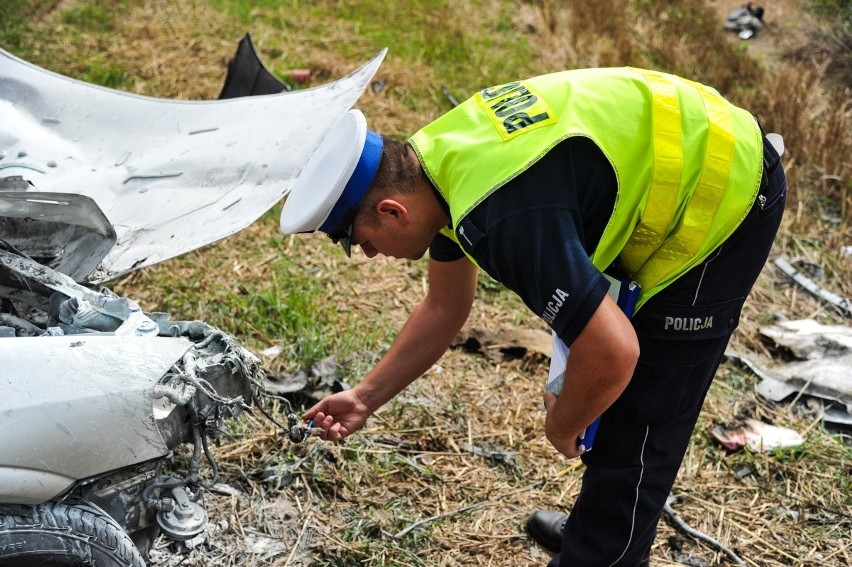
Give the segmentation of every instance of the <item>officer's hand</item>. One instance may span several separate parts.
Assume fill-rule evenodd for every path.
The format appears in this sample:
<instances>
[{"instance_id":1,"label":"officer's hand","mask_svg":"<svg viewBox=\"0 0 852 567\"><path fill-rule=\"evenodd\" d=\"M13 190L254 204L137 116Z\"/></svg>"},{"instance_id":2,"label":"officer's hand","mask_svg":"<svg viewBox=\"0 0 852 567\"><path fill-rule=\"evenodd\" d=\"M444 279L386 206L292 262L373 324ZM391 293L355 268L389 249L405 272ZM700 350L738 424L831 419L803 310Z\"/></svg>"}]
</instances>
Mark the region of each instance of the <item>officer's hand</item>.
<instances>
[{"instance_id":1,"label":"officer's hand","mask_svg":"<svg viewBox=\"0 0 852 567\"><path fill-rule=\"evenodd\" d=\"M547 413L545 423L545 433L548 440L554 447L558 451L569 459L579 457L583 452L578 447L579 443L579 439L583 432L584 428L577 431L566 430L564 426L564 420L559 419L554 407L557 400L557 396L550 392L544 392L544 403Z\"/></svg>"},{"instance_id":2,"label":"officer's hand","mask_svg":"<svg viewBox=\"0 0 852 567\"><path fill-rule=\"evenodd\" d=\"M325 431L323 438L335 441L342 440L362 427L372 412L358 397L354 390L346 390L326 397L303 414L303 419L307 420L314 419L313 426L321 428Z\"/></svg>"}]
</instances>

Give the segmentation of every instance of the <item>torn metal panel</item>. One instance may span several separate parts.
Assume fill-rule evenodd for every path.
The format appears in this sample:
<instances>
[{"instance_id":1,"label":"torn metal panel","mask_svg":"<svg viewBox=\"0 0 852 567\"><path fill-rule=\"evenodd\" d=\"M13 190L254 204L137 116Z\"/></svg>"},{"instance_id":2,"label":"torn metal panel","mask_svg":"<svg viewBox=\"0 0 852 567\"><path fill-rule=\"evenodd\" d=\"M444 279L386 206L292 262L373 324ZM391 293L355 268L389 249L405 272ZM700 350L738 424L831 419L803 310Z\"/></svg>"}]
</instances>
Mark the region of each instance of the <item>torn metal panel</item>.
<instances>
[{"instance_id":1,"label":"torn metal panel","mask_svg":"<svg viewBox=\"0 0 852 567\"><path fill-rule=\"evenodd\" d=\"M852 413L852 353L844 356L802 361L795 361L772 367L771 374L765 376L762 382L757 385L757 392L771 401L780 401L795 393L800 392L845 406L847 412Z\"/></svg>"},{"instance_id":2,"label":"torn metal panel","mask_svg":"<svg viewBox=\"0 0 852 567\"><path fill-rule=\"evenodd\" d=\"M228 71L219 99L225 99L246 96L252 96L278 93L291 90L290 86L278 79L264 64L258 55L252 42L250 34L247 33L239 42L237 50L233 59L229 61Z\"/></svg>"},{"instance_id":3,"label":"torn metal panel","mask_svg":"<svg viewBox=\"0 0 852 567\"><path fill-rule=\"evenodd\" d=\"M68 276L62 273L51 269L6 247L0 241L0 299L5 298L28 306L46 313L49 309L50 298L53 292L58 292L69 298L84 299L97 296L94 292L76 282ZM46 323L40 319L32 322L37 325Z\"/></svg>"},{"instance_id":4,"label":"torn metal panel","mask_svg":"<svg viewBox=\"0 0 852 567\"><path fill-rule=\"evenodd\" d=\"M115 244L117 234L96 203L90 197L68 193L18 192L0 191L0 238L35 261L69 276L75 281L81 281L91 274Z\"/></svg>"},{"instance_id":5,"label":"torn metal panel","mask_svg":"<svg viewBox=\"0 0 852 567\"><path fill-rule=\"evenodd\" d=\"M772 262L786 275L814 296L819 299L834 306L839 312L848 317L852 317L852 303L848 300L829 290L821 286L794 267L782 257L778 256Z\"/></svg>"},{"instance_id":6,"label":"torn metal panel","mask_svg":"<svg viewBox=\"0 0 852 567\"><path fill-rule=\"evenodd\" d=\"M836 402L835 409L844 407L848 413L852 415L852 328L839 325L824 325L810 319L794 321L784 321L760 329L761 334L773 340L775 344L787 350L799 359L778 366L773 370L774 378L780 380L805 394ZM781 389L770 380L762 388L766 391L772 390L777 392Z\"/></svg>"},{"instance_id":7,"label":"torn metal panel","mask_svg":"<svg viewBox=\"0 0 852 567\"><path fill-rule=\"evenodd\" d=\"M0 324L16 329L18 336L34 336L53 333L66 334L82 334L98 332L111 332L117 335L157 335L157 325L144 314L136 302L118 296L108 289L92 290L77 283L69 276L49 268L12 250L7 250L0 241L0 299L9 300L13 313L2 313ZM25 310L26 318L14 315Z\"/></svg>"},{"instance_id":8,"label":"torn metal panel","mask_svg":"<svg viewBox=\"0 0 852 567\"><path fill-rule=\"evenodd\" d=\"M823 416L827 422L848 425L852 422L852 329L844 326L826 326L812 320L795 321L784 321L760 330L761 334L771 339L780 347L796 356L798 360L766 360L755 355L748 357L730 350L725 355L739 360L753 370L761 380L757 387L758 394L771 401L780 402L790 397L805 395L820 399L827 404Z\"/></svg>"},{"instance_id":9,"label":"torn metal panel","mask_svg":"<svg viewBox=\"0 0 852 567\"><path fill-rule=\"evenodd\" d=\"M140 96L97 86L51 73L0 49L0 172L4 176L22 176L40 191L82 194L96 201L117 233L117 242L88 281L101 282L178 255L238 232L256 220L288 192L306 161L335 122L354 105L374 75L385 54L386 49L349 76L323 86L278 94L209 101L179 101Z\"/></svg>"},{"instance_id":10,"label":"torn metal panel","mask_svg":"<svg viewBox=\"0 0 852 567\"><path fill-rule=\"evenodd\" d=\"M852 328L839 325L824 325L812 319L784 321L777 324L759 329L761 334L771 339L774 343L787 349L795 356L800 359L818 359L852 353Z\"/></svg>"},{"instance_id":11,"label":"torn metal panel","mask_svg":"<svg viewBox=\"0 0 852 567\"><path fill-rule=\"evenodd\" d=\"M109 335L0 338L0 360L8 361L0 407L0 469L44 471L67 478L66 489L74 480L162 456L168 449L152 416L153 386L192 345L189 340L140 337L135 340ZM35 503L57 495L26 491L19 493L16 485L0 485L0 502Z\"/></svg>"}]
</instances>

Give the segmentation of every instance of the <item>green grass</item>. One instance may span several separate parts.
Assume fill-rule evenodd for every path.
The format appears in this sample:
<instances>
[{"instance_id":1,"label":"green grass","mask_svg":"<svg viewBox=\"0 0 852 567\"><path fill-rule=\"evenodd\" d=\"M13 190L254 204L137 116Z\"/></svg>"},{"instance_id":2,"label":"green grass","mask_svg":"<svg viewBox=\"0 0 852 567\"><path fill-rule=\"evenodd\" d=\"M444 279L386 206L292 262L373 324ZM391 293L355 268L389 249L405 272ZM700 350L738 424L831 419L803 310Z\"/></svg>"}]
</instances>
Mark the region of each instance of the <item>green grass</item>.
<instances>
[{"instance_id":1,"label":"green grass","mask_svg":"<svg viewBox=\"0 0 852 567\"><path fill-rule=\"evenodd\" d=\"M131 4L130 0L113 0L109 2L94 1L71 7L62 12L60 16L60 21L78 32L85 33L107 33L115 31L117 25L116 18L124 15Z\"/></svg>"},{"instance_id":2,"label":"green grass","mask_svg":"<svg viewBox=\"0 0 852 567\"><path fill-rule=\"evenodd\" d=\"M27 61L80 80L107 87L126 90L131 90L136 81L127 68L112 59L103 48L110 35L115 33L133 4L130 0L92 1L74 5L55 15L55 10L60 3L56 0L4 0L0 10L2 21L0 28L0 46ZM87 45L83 39L94 35L102 37L95 47ZM52 30L41 29L38 24L51 18ZM57 49L59 43L65 46L75 46L71 50Z\"/></svg>"},{"instance_id":3,"label":"green grass","mask_svg":"<svg viewBox=\"0 0 852 567\"><path fill-rule=\"evenodd\" d=\"M2 0L0 6L0 47L13 52L21 50L26 46L34 44L30 25L33 20L53 10L60 0Z\"/></svg>"},{"instance_id":4,"label":"green grass","mask_svg":"<svg viewBox=\"0 0 852 567\"><path fill-rule=\"evenodd\" d=\"M461 99L484 87L514 79L535 72L535 54L526 36L516 34L513 41L508 44L498 39L514 28L515 12L509 4L474 1L463 5L445 0L413 0L409 2L384 2L376 1L354 2L282 2L267 0L258 2L215 0L212 4L231 15L247 28L268 27L276 33L294 35L339 53L342 57L356 61L385 47L389 48L388 58L406 64L423 64L434 70L434 76L424 75L421 87L410 92L405 101L409 108L416 109L424 98L435 100L436 84L447 84ZM296 54L287 59L284 67L308 66L311 61L303 60ZM482 33L470 34L470 16L479 25L486 26Z\"/></svg>"},{"instance_id":5,"label":"green grass","mask_svg":"<svg viewBox=\"0 0 852 567\"><path fill-rule=\"evenodd\" d=\"M280 346L286 359L278 366L290 370L305 368L326 357L333 356L343 365L344 377L351 380L354 373L363 372L391 338L393 329L346 314L328 293L328 277L315 269L302 267L300 254L312 252L307 246L299 246L295 255L282 252L285 236L276 235L267 241L245 240L242 244L241 264L248 267L268 259L275 253L275 259L267 263L269 273L260 278L241 278L236 282L226 275L234 269L229 258L218 257L218 244L150 268L134 281L133 287L151 288L156 295L156 310L170 313L173 319L201 319L238 337L257 352L268 347ZM119 284L117 292L133 293ZM266 217L259 223L271 223ZM322 253L338 253L333 249Z\"/></svg>"}]
</instances>

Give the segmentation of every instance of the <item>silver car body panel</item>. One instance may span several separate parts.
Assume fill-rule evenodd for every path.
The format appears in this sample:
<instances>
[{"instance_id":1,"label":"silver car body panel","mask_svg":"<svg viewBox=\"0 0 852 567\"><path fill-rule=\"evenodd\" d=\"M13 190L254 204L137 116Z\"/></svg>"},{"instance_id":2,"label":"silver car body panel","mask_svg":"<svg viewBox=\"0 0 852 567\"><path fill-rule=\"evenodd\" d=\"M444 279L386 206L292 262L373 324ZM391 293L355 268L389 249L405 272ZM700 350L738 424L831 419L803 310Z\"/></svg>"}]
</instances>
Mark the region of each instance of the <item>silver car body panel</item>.
<instances>
[{"instance_id":1,"label":"silver car body panel","mask_svg":"<svg viewBox=\"0 0 852 567\"><path fill-rule=\"evenodd\" d=\"M68 193L15 192L0 190L0 237L32 259L38 258L40 263L67 275L74 281L82 281L93 272L116 242L115 231L92 198L81 195Z\"/></svg>"},{"instance_id":2,"label":"silver car body panel","mask_svg":"<svg viewBox=\"0 0 852 567\"><path fill-rule=\"evenodd\" d=\"M169 451L153 417L154 386L193 345L188 339L151 336L126 336L90 334L46 337L0 338L0 360L4 361L1 382L3 395L0 399L0 502L35 504L59 495L77 480L162 456Z\"/></svg>"},{"instance_id":3,"label":"silver car body panel","mask_svg":"<svg viewBox=\"0 0 852 567\"><path fill-rule=\"evenodd\" d=\"M56 74L26 62L0 48L0 176L20 176L32 183L34 191L82 194L94 200L115 229L118 240L87 281L98 283L110 280L133 270L172 258L235 233L251 224L285 195L325 134L357 101L379 67L386 49L347 77L319 87L277 94L208 101L185 101L147 97L96 86Z\"/></svg>"}]
</instances>

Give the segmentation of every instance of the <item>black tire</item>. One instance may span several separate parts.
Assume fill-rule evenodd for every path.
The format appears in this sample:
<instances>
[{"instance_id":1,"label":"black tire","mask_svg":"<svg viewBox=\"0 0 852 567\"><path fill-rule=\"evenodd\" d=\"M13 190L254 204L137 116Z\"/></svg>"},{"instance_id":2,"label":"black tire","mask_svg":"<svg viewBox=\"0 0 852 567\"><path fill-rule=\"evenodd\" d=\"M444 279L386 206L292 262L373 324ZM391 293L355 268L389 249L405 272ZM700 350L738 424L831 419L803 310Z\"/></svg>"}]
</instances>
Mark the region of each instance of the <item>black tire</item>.
<instances>
[{"instance_id":1,"label":"black tire","mask_svg":"<svg viewBox=\"0 0 852 567\"><path fill-rule=\"evenodd\" d=\"M0 505L0 567L28 567L32 566L71 567L95 566L100 567L145 567L145 563L129 536L110 518L94 509L51 502L36 506Z\"/></svg>"}]
</instances>

